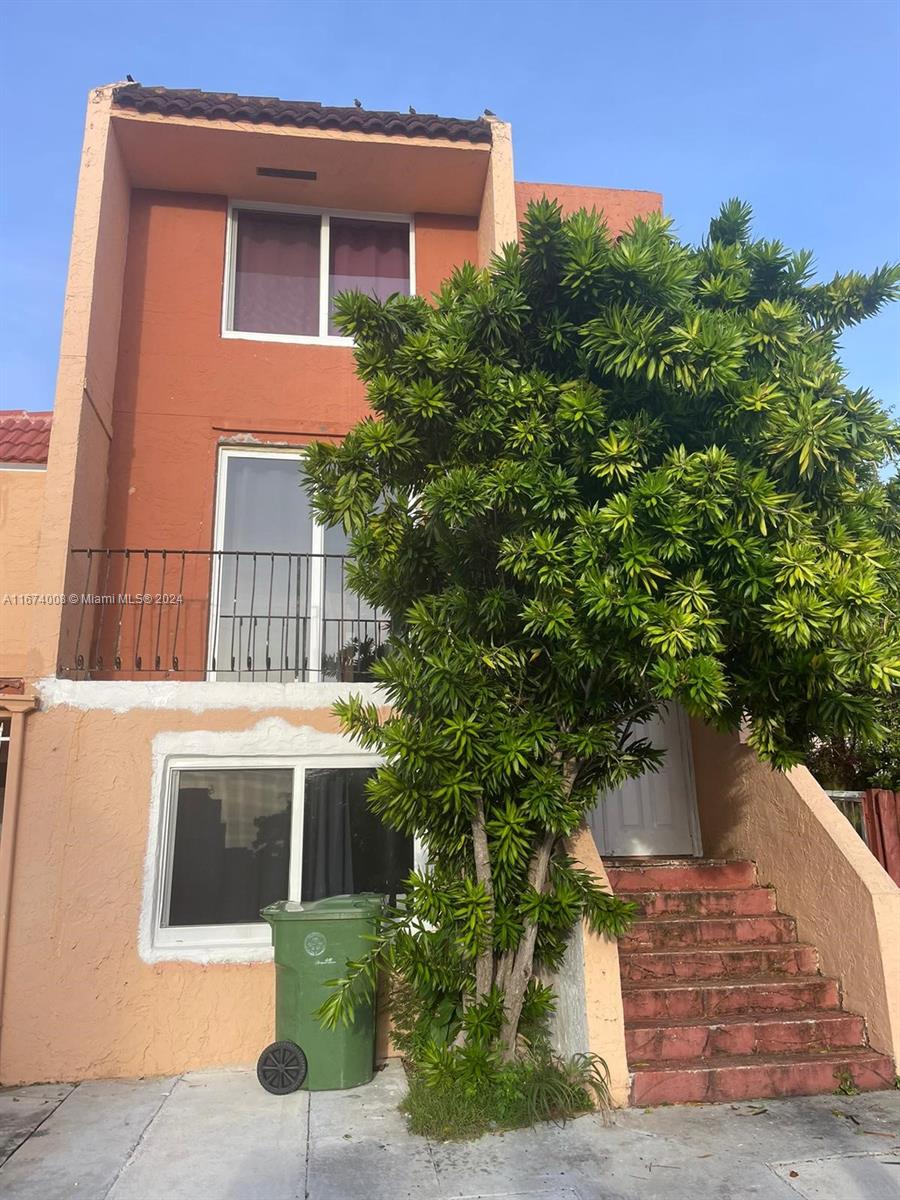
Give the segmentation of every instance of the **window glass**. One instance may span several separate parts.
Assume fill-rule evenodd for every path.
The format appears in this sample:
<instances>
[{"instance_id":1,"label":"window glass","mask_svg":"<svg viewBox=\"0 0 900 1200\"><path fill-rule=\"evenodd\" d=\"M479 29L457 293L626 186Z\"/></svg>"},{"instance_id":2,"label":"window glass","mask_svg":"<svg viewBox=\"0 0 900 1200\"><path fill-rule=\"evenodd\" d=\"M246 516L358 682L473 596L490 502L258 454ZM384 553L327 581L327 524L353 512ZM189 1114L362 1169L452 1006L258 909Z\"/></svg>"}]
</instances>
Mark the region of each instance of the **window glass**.
<instances>
[{"instance_id":1,"label":"window glass","mask_svg":"<svg viewBox=\"0 0 900 1200\"><path fill-rule=\"evenodd\" d=\"M322 650L322 679L326 681L364 681L371 678L370 669L389 634L389 622L384 612L378 612L347 586L345 560L349 539L342 527L329 527L324 530Z\"/></svg>"},{"instance_id":2,"label":"window glass","mask_svg":"<svg viewBox=\"0 0 900 1200\"><path fill-rule=\"evenodd\" d=\"M240 769L181 770L176 773L175 819L168 920L170 926L258 923L261 907L288 896L293 769Z\"/></svg>"},{"instance_id":3,"label":"window glass","mask_svg":"<svg viewBox=\"0 0 900 1200\"><path fill-rule=\"evenodd\" d=\"M398 894L413 865L412 841L383 824L369 809L366 802L365 781L374 773L372 768L326 768L306 770L305 789L302 870L302 900L313 900L332 895L369 891Z\"/></svg>"},{"instance_id":4,"label":"window glass","mask_svg":"<svg viewBox=\"0 0 900 1200\"><path fill-rule=\"evenodd\" d=\"M250 332L315 336L319 334L320 246L321 219L317 216L242 210L237 213L236 255L233 303L233 329Z\"/></svg>"},{"instance_id":5,"label":"window glass","mask_svg":"<svg viewBox=\"0 0 900 1200\"><path fill-rule=\"evenodd\" d=\"M332 217L330 221L329 282L329 312L333 311L334 299L338 293L349 290L361 291L382 300L394 293L409 294L410 273L409 250L410 229L404 222L372 221ZM329 334L341 334L334 321L330 319Z\"/></svg>"},{"instance_id":6,"label":"window glass","mask_svg":"<svg viewBox=\"0 0 900 1200\"><path fill-rule=\"evenodd\" d=\"M221 550L225 552L218 561L218 632L214 665L219 679L243 679L292 678L303 671L308 655L310 600L310 561L308 557L312 549L312 514L306 493L301 485L299 456L226 456L225 502Z\"/></svg>"}]
</instances>

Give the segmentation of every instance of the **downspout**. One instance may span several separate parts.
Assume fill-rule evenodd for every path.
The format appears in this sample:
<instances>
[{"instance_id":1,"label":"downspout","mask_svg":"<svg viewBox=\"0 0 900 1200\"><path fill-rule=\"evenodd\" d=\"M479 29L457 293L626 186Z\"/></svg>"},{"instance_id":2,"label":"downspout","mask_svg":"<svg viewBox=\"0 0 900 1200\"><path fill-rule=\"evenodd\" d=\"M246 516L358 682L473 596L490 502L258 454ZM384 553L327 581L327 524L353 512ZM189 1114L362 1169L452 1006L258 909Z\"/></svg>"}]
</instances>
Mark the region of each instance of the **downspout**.
<instances>
[{"instance_id":1,"label":"downspout","mask_svg":"<svg viewBox=\"0 0 900 1200\"><path fill-rule=\"evenodd\" d=\"M21 784L26 715L37 707L33 696L0 696L0 711L10 714L10 736L5 789L2 829L0 836L0 1045L2 1045L4 1000L6 988L6 976L15 852Z\"/></svg>"}]
</instances>

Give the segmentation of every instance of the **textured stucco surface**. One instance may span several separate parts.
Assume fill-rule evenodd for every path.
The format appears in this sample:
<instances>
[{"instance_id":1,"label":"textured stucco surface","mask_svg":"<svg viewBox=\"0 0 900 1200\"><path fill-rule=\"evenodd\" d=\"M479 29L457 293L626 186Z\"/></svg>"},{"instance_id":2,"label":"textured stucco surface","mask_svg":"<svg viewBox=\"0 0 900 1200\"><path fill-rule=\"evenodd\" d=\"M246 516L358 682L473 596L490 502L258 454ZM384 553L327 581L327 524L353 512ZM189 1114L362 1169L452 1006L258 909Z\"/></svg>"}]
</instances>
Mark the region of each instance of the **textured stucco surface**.
<instances>
[{"instance_id":1,"label":"textured stucco surface","mask_svg":"<svg viewBox=\"0 0 900 1200\"><path fill-rule=\"evenodd\" d=\"M32 591L54 594L74 590L70 576L70 546L102 540L106 504L108 448L112 432L113 393L118 347L122 287L128 231L129 183L119 148L109 124L110 88L100 88L89 95L64 305L61 341L39 551ZM27 674L35 678L56 669L58 642L67 643L77 624L77 607L46 605L33 608Z\"/></svg>"},{"instance_id":2,"label":"textured stucco surface","mask_svg":"<svg viewBox=\"0 0 900 1200\"><path fill-rule=\"evenodd\" d=\"M48 677L36 682L35 691L44 710L60 705L83 710L108 710L122 714L136 708L163 711L183 710L197 713L213 710L271 711L282 708L294 710L329 709L338 700L357 693L368 702L380 703L385 697L376 684L367 683L282 683L271 681L251 683L148 681L113 681L71 680Z\"/></svg>"},{"instance_id":3,"label":"textured stucco surface","mask_svg":"<svg viewBox=\"0 0 900 1200\"><path fill-rule=\"evenodd\" d=\"M138 939L149 828L153 740L161 734L213 732L250 731L260 723L260 714L243 711L192 712L137 709L124 713L59 706L28 717L0 1065L3 1084L176 1073L190 1068L249 1064L273 1035L273 970L268 963L145 963L138 954ZM314 731L337 734L337 721L327 710L269 712L266 720L297 729L298 746Z\"/></svg>"},{"instance_id":4,"label":"textured stucco surface","mask_svg":"<svg viewBox=\"0 0 900 1200\"><path fill-rule=\"evenodd\" d=\"M796 917L800 941L818 947L823 973L840 979L846 1009L864 1015L872 1047L900 1061L900 891L805 767L783 774L772 770L734 736L723 736L694 721L693 738L699 809L705 853L712 857L752 859L757 863L760 883L776 887L780 910Z\"/></svg>"},{"instance_id":5,"label":"textured stucco surface","mask_svg":"<svg viewBox=\"0 0 900 1200\"><path fill-rule=\"evenodd\" d=\"M115 398L115 436L110 453L110 484L105 545L204 549L211 546L218 442L249 436L260 442L302 444L319 435L341 436L368 411L363 384L357 379L350 347L270 342L221 337L227 197L135 189L132 196ZM418 213L415 218L417 290L428 295L459 263L477 253L474 220Z\"/></svg>"},{"instance_id":6,"label":"textured stucco surface","mask_svg":"<svg viewBox=\"0 0 900 1200\"><path fill-rule=\"evenodd\" d=\"M618 944L617 939L599 935L592 931L586 922L582 922L581 936L584 957L583 978L584 1005L587 1030L587 1049L603 1058L607 1064L612 1103L616 1106L627 1106L629 1097L630 1081L626 1050L624 1016L621 988ZM569 841L568 849L575 862L591 872L605 891L612 892L607 872L598 852L590 828L583 826Z\"/></svg>"},{"instance_id":7,"label":"textured stucco surface","mask_svg":"<svg viewBox=\"0 0 900 1200\"><path fill-rule=\"evenodd\" d=\"M44 470L0 470L0 677L23 677L27 671L32 619L32 608L6 599L16 594L33 594L42 515L44 487L46 475Z\"/></svg>"},{"instance_id":8,"label":"textured stucco surface","mask_svg":"<svg viewBox=\"0 0 900 1200\"><path fill-rule=\"evenodd\" d=\"M568 215L582 208L590 209L594 208L605 216L610 233L615 236L625 231L637 217L662 210L663 197L660 193L628 189L618 189L550 183L534 183L517 181L515 185L515 197L517 220L521 225L528 204L545 196L559 202L564 215Z\"/></svg>"}]
</instances>

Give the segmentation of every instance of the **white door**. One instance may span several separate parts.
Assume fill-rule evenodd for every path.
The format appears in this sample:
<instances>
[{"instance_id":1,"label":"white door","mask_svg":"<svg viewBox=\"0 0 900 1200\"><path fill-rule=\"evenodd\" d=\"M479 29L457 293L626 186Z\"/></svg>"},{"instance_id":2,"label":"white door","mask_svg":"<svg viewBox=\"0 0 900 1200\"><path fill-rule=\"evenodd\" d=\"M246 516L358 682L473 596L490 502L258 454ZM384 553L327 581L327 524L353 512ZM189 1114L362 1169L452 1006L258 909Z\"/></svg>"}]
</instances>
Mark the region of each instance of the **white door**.
<instances>
[{"instance_id":1,"label":"white door","mask_svg":"<svg viewBox=\"0 0 900 1200\"><path fill-rule=\"evenodd\" d=\"M701 851L688 720L682 708L672 705L663 717L654 719L635 729L644 732L654 746L666 751L665 761L659 773L649 772L637 779L630 780L614 792L598 795L598 805L588 817L600 855L619 856L666 856L699 855Z\"/></svg>"}]
</instances>

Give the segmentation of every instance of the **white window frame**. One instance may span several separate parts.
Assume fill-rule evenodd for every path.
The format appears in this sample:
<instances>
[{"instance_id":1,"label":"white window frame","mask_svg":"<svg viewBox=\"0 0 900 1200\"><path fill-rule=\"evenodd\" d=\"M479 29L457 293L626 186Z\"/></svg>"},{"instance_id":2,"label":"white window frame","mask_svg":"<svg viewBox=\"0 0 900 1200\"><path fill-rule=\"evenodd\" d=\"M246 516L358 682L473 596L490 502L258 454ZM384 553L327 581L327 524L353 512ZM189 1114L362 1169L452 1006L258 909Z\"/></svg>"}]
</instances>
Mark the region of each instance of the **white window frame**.
<instances>
[{"instance_id":1,"label":"white window frame","mask_svg":"<svg viewBox=\"0 0 900 1200\"><path fill-rule=\"evenodd\" d=\"M254 923L193 926L168 926L168 919L174 850L179 772L192 770L267 769L293 769L293 779L288 894L286 900L301 900L303 839L306 771L317 769L372 769L383 761L378 755L353 752L340 754L247 756L172 755L165 759L159 808L153 890L151 900L151 951L153 960L266 961L272 958L270 925L261 920ZM423 857L421 844L414 839L413 866L420 870Z\"/></svg>"},{"instance_id":2,"label":"white window frame","mask_svg":"<svg viewBox=\"0 0 900 1200\"><path fill-rule=\"evenodd\" d=\"M246 447L224 446L219 448L216 477L213 537L213 551L223 551L228 473L227 464L232 458L256 458L260 459L283 458L295 460L299 465L304 455L304 447ZM324 563L325 529L311 513L312 530L310 548L309 584L310 598L308 655L310 664L321 663L322 641L322 613L324 590ZM213 569L211 591L207 654L207 679L214 682L217 676L213 666L215 661L220 613L220 593L221 571ZM321 682L314 676L309 682Z\"/></svg>"},{"instance_id":3,"label":"white window frame","mask_svg":"<svg viewBox=\"0 0 900 1200\"><path fill-rule=\"evenodd\" d=\"M416 295L415 222L413 214L379 213L289 205L257 201L229 200L227 214L221 336L225 338L278 343L353 346L353 338L328 334L329 318L330 227L331 218L403 223L409 227L409 295ZM233 328L237 245L238 212L242 210L315 216L320 218L319 327L319 335L283 334L237 330Z\"/></svg>"}]
</instances>

